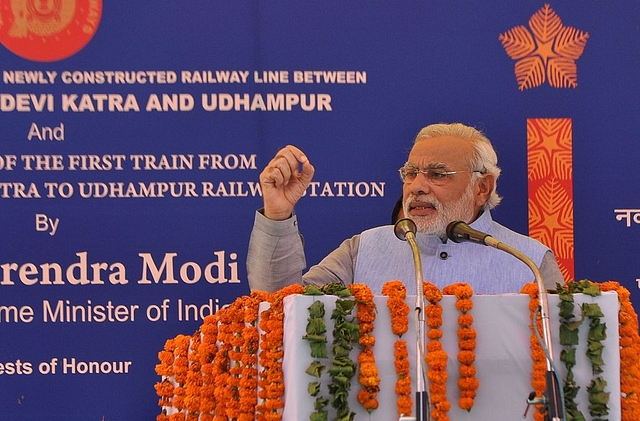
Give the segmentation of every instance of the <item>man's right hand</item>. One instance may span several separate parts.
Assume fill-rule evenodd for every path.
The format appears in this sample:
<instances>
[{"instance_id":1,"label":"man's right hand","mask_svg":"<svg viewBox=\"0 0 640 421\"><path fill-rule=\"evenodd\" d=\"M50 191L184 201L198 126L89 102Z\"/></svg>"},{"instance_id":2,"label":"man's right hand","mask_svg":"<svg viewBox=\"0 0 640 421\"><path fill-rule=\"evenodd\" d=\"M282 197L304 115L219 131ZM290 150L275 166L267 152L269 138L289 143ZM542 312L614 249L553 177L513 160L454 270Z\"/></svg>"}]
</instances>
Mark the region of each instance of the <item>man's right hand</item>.
<instances>
[{"instance_id":1,"label":"man's right hand","mask_svg":"<svg viewBox=\"0 0 640 421\"><path fill-rule=\"evenodd\" d=\"M315 169L301 150L294 146L289 145L279 151L260 174L260 180L264 205L264 217L275 220L284 220L289 218L292 214L294 206L304 193L312 179Z\"/></svg>"}]
</instances>

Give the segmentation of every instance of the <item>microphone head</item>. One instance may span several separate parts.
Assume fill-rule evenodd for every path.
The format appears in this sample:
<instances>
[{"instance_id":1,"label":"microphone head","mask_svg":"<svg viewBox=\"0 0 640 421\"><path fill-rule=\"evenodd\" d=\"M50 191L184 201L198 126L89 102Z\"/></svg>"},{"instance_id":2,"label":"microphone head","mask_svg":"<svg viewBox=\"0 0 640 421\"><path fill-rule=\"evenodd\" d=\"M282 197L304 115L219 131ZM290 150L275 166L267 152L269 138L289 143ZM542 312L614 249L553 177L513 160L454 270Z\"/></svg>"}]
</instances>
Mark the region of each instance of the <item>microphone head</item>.
<instances>
[{"instance_id":1,"label":"microphone head","mask_svg":"<svg viewBox=\"0 0 640 421\"><path fill-rule=\"evenodd\" d=\"M414 221L408 218L404 218L399 220L398 220L394 226L394 233L398 239L403 240L401 241L406 241L406 236L409 232L415 234L417 231L417 227Z\"/></svg>"},{"instance_id":2,"label":"microphone head","mask_svg":"<svg viewBox=\"0 0 640 421\"><path fill-rule=\"evenodd\" d=\"M449 239L457 243L462 242L468 239L468 235L465 235L464 232L466 228L469 228L465 222L461 221L453 221L447 225L446 230L446 234Z\"/></svg>"},{"instance_id":3,"label":"microphone head","mask_svg":"<svg viewBox=\"0 0 640 421\"><path fill-rule=\"evenodd\" d=\"M446 231L447 237L454 242L458 243L467 241L481 244L488 245L486 241L490 235L471 228L468 224L462 221L455 221L448 224Z\"/></svg>"}]
</instances>

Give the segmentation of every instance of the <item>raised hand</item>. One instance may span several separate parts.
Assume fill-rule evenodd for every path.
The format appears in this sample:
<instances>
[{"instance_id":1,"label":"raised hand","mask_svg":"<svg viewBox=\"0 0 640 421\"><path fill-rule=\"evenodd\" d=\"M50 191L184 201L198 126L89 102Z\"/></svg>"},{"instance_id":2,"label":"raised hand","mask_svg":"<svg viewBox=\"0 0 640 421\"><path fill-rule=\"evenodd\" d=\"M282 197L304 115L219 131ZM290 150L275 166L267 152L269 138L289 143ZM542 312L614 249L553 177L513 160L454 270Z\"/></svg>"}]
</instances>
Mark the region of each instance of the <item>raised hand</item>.
<instances>
[{"instance_id":1,"label":"raised hand","mask_svg":"<svg viewBox=\"0 0 640 421\"><path fill-rule=\"evenodd\" d=\"M289 145L279 151L260 174L260 180L264 204L264 214L267 218L275 220L284 220L291 216L294 206L304 193L311 181L315 170L304 153L295 146Z\"/></svg>"}]
</instances>

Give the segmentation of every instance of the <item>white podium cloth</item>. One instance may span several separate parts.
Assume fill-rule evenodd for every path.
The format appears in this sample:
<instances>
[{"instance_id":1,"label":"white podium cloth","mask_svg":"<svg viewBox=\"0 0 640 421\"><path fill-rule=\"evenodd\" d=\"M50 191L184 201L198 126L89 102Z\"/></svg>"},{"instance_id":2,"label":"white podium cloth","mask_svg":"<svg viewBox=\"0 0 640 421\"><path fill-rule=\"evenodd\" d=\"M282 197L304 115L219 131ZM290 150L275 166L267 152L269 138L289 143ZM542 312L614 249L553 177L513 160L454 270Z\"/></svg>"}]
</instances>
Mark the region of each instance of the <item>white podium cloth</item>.
<instances>
[{"instance_id":1,"label":"white podium cloth","mask_svg":"<svg viewBox=\"0 0 640 421\"><path fill-rule=\"evenodd\" d=\"M479 385L474 406L470 412L460 409L458 403L457 319L459 314L455 307L456 297L444 296L441 302L444 311L441 342L449 357L447 367L448 371L447 394L451 409L448 414L451 421L522 420L527 398L532 391L531 380L532 364L530 346L530 327L529 296L518 294L472 296L474 323L472 327L477 331L476 363ZM312 360L308 343L300 338L305 334L309 307L315 299L325 302L329 358L331 354L332 329L333 323L330 319L336 297L292 295L284 299L284 351L285 406L283 421L301 421L309 419L315 398L308 395L307 384L316 379L304 373ZM374 334L376 338L374 351L380 379L379 408L369 415L356 400L359 386L356 374L352 380L349 398L351 410L356 412L356 420L392 421L398 419L395 390L394 343L397 337L391 333L389 312L386 305L386 297L375 297L377 312ZM621 418L620 397L620 372L618 318L619 303L616 292L607 292L596 298L581 294L575 294L576 317L581 318L578 305L584 302L597 302L606 316L601 320L608 326L603 357L605 362L603 377L607 382L607 390L610 394L608 419L615 420ZM573 369L576 381L581 387L576 401L584 415L589 421L587 389L592 379L591 365L585 354L589 324L587 320L579 329L580 342L576 353L577 364ZM567 371L558 358L562 348L559 344L558 295L549 295L550 320L555 364L562 381ZM402 336L407 342L411 364L411 376L415 393L415 336L414 319L415 297L407 297L410 309L408 333ZM326 370L322 380L322 395L330 400L327 388L330 380ZM360 348L356 342L351 356L355 361ZM526 419L532 420L536 408L531 408ZM329 420L336 412L328 405ZM331 364L329 359L323 361L327 367Z\"/></svg>"}]
</instances>

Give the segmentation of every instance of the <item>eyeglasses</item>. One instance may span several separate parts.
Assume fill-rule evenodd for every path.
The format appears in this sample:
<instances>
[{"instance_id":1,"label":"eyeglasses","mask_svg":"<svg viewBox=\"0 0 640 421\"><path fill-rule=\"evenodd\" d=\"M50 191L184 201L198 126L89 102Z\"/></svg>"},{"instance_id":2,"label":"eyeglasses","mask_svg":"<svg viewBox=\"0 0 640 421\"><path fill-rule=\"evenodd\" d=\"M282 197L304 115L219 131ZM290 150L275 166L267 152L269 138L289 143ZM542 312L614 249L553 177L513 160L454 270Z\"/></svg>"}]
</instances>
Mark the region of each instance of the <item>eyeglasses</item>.
<instances>
[{"instance_id":1,"label":"eyeglasses","mask_svg":"<svg viewBox=\"0 0 640 421\"><path fill-rule=\"evenodd\" d=\"M447 184L450 180L450 176L459 173L483 173L483 171L477 170L447 171L441 168L428 168L421 170L418 168L406 165L398 169L401 180L405 183L411 183L417 178L418 174L423 174L429 183L433 185L440 186Z\"/></svg>"}]
</instances>

